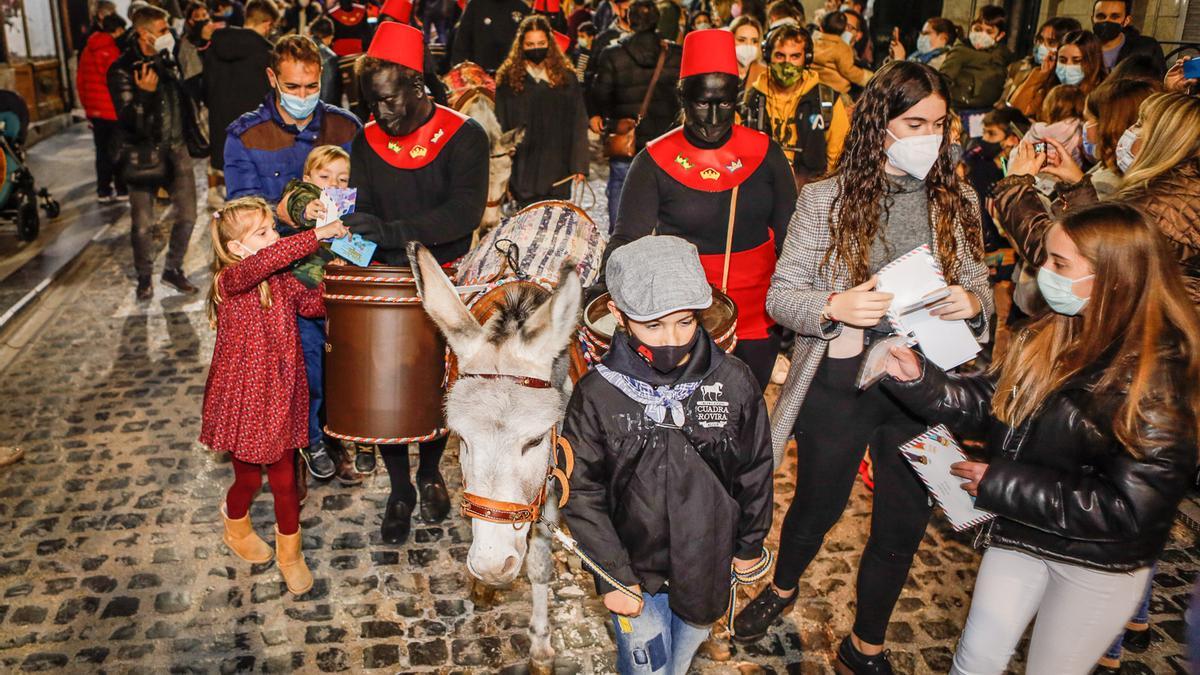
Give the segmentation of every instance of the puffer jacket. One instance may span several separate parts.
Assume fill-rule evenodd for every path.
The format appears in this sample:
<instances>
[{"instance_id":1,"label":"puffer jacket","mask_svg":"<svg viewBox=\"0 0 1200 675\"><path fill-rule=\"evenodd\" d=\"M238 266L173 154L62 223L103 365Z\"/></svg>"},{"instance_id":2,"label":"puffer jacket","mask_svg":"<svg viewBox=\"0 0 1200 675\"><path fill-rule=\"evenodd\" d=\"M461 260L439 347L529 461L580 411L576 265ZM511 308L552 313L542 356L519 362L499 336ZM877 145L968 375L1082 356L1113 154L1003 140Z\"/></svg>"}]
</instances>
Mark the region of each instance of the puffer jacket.
<instances>
[{"instance_id":1,"label":"puffer jacket","mask_svg":"<svg viewBox=\"0 0 1200 675\"><path fill-rule=\"evenodd\" d=\"M960 44L951 49L941 67L941 72L949 80L952 105L958 109L972 109L987 108L993 106L1001 96L1006 78L1006 70L1011 54L1005 46L1000 45L984 50L977 50L968 45Z\"/></svg>"},{"instance_id":2,"label":"puffer jacket","mask_svg":"<svg viewBox=\"0 0 1200 675\"><path fill-rule=\"evenodd\" d=\"M213 168L223 169L224 160L223 153L227 126L243 114L254 110L271 88L265 72L271 60L272 43L250 28L226 27L214 31L209 47L205 52L204 79L213 152L211 160Z\"/></svg>"},{"instance_id":3,"label":"puffer jacket","mask_svg":"<svg viewBox=\"0 0 1200 675\"><path fill-rule=\"evenodd\" d=\"M590 116L600 116L610 121L622 118L636 118L650 82L663 44L652 30L626 36L606 47L594 58L595 73L587 93L588 112ZM636 148L639 152L646 143L665 133L675 126L680 109L675 90L678 82L683 49L674 43L666 43L667 56L645 116L636 129Z\"/></svg>"},{"instance_id":4,"label":"puffer jacket","mask_svg":"<svg viewBox=\"0 0 1200 675\"><path fill-rule=\"evenodd\" d=\"M1186 288L1192 301L1200 307L1200 158L1192 158L1158 176L1126 201L1142 210L1155 223L1176 252L1182 268ZM1040 264L1043 258L1042 239L1054 221L1055 216L1090 206L1100 201L1089 173L1078 183L1059 186L1052 207L1055 215L1047 212L1033 185L1033 178L1026 176L1010 176L998 182L993 189L994 202L1000 224L1009 234L1022 257L1033 264Z\"/></svg>"},{"instance_id":5,"label":"puffer jacket","mask_svg":"<svg viewBox=\"0 0 1200 675\"><path fill-rule=\"evenodd\" d=\"M79 57L77 73L77 86L81 103L88 118L115 121L117 117L107 83L108 70L121 55L121 51L115 39L110 33L96 32L91 34Z\"/></svg>"},{"instance_id":6,"label":"puffer jacket","mask_svg":"<svg viewBox=\"0 0 1200 675\"><path fill-rule=\"evenodd\" d=\"M1156 562L1168 538L1176 510L1196 471L1198 451L1194 416L1181 399L1183 364L1171 349L1165 349L1151 389L1156 399L1144 408L1145 418L1140 433L1147 441L1143 459L1136 458L1116 438L1111 425L1124 398L1123 392L1094 393L1111 360L1100 359L1050 394L1033 415L1013 428L996 420L991 413L996 375L949 375L926 362L922 378L904 384L888 377L883 385L907 407L931 423L945 423L955 433L984 436L990 462L978 489L976 505L999 516L984 528L984 544L1024 551L1039 557L1111 572L1129 572Z\"/></svg>"}]
</instances>

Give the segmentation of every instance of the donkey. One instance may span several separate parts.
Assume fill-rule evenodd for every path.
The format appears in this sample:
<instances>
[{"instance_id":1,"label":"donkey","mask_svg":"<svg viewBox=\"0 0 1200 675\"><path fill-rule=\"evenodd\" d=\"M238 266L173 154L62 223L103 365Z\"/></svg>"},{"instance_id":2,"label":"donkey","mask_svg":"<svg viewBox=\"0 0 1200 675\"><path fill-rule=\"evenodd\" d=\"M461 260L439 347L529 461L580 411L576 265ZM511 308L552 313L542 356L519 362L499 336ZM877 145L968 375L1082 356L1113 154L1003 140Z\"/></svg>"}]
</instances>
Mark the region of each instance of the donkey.
<instances>
[{"instance_id":1,"label":"donkey","mask_svg":"<svg viewBox=\"0 0 1200 675\"><path fill-rule=\"evenodd\" d=\"M503 132L494 110L494 103L486 95L480 94L470 98L460 112L477 121L484 129L488 136L490 144L488 202L480 224L480 231L485 233L500 222L502 214L501 209L507 192L512 170L512 162L516 149L523 140L526 130L522 127Z\"/></svg>"},{"instance_id":2,"label":"donkey","mask_svg":"<svg viewBox=\"0 0 1200 675\"><path fill-rule=\"evenodd\" d=\"M555 523L559 515L555 499L546 499L548 469L556 459L552 432L564 414L570 388L566 349L577 329L582 303L582 286L573 262L565 262L554 294L529 285L512 286L490 319L481 325L466 308L434 257L421 244L409 244L409 255L419 296L458 359L460 377L446 394L447 426L460 437L460 459L464 488L471 498L517 509L545 500L543 518ZM554 573L548 527L536 522L490 522L477 516L472 519L472 542L466 562L470 574L489 586L505 585L515 579L524 563L532 589L530 668L539 674L552 672L554 659L549 630L549 583Z\"/></svg>"}]
</instances>

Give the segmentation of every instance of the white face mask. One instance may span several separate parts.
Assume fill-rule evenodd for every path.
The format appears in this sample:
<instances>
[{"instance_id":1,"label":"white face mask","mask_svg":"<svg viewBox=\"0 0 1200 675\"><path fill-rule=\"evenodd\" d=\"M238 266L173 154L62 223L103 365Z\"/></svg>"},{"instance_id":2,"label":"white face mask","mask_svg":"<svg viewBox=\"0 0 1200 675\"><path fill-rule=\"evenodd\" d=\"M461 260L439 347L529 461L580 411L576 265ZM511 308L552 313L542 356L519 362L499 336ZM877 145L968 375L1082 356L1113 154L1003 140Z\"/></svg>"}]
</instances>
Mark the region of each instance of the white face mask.
<instances>
[{"instance_id":1,"label":"white face mask","mask_svg":"<svg viewBox=\"0 0 1200 675\"><path fill-rule=\"evenodd\" d=\"M239 255L244 260L258 253L262 249L252 249L242 242L237 239L230 243L237 243L240 250L236 251L230 246L230 252Z\"/></svg>"},{"instance_id":2,"label":"white face mask","mask_svg":"<svg viewBox=\"0 0 1200 675\"><path fill-rule=\"evenodd\" d=\"M747 66L754 62L758 57L758 46L753 44L744 44L742 45L737 45L735 49L736 57L739 64L743 66Z\"/></svg>"},{"instance_id":3,"label":"white face mask","mask_svg":"<svg viewBox=\"0 0 1200 675\"><path fill-rule=\"evenodd\" d=\"M925 179L938 158L943 137L939 134L921 135L899 138L888 129L887 133L895 141L886 151L888 161L893 167L921 180Z\"/></svg>"},{"instance_id":4,"label":"white face mask","mask_svg":"<svg viewBox=\"0 0 1200 675\"><path fill-rule=\"evenodd\" d=\"M174 35L169 31L158 37L154 40L153 48L156 53L165 51L169 54L173 54L175 43Z\"/></svg>"},{"instance_id":5,"label":"white face mask","mask_svg":"<svg viewBox=\"0 0 1200 675\"><path fill-rule=\"evenodd\" d=\"M1133 146L1139 137L1141 132L1136 125L1125 130L1119 140L1115 149L1115 159L1118 167L1121 173L1126 173L1135 161L1136 157L1133 151Z\"/></svg>"},{"instance_id":6,"label":"white face mask","mask_svg":"<svg viewBox=\"0 0 1200 675\"><path fill-rule=\"evenodd\" d=\"M854 33L850 31L844 31L841 35L841 39L848 45L853 46L854 42Z\"/></svg>"},{"instance_id":7,"label":"white face mask","mask_svg":"<svg viewBox=\"0 0 1200 675\"><path fill-rule=\"evenodd\" d=\"M989 34L983 31L971 31L969 34L969 40L972 46L978 50L984 50L995 46L996 42L994 38Z\"/></svg>"}]
</instances>

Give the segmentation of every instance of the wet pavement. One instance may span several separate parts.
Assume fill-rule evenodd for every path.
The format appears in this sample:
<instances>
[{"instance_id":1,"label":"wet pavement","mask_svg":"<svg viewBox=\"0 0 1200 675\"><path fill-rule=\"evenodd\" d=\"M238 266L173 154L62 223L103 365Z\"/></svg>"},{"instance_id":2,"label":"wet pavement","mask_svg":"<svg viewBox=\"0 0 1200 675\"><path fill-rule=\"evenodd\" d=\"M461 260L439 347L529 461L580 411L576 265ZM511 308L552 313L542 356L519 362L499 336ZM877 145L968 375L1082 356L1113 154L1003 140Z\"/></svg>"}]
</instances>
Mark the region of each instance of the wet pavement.
<instances>
[{"instance_id":1,"label":"wet pavement","mask_svg":"<svg viewBox=\"0 0 1200 675\"><path fill-rule=\"evenodd\" d=\"M58 281L54 303L37 306L42 326L0 371L0 444L19 444L28 451L22 462L0 470L0 670L133 673L322 672L524 672L530 596L523 580L478 603L473 600L464 561L471 528L457 513L439 525L418 525L404 547L383 545L377 532L388 483L381 471L356 488L312 481L302 516L305 554L317 580L313 590L297 598L287 593L273 564L251 565L233 557L221 542L218 506L232 474L226 460L196 444L204 384L214 336L203 314L203 297L182 297L160 287L151 303L134 301L127 217L102 233ZM855 572L870 518L870 494L859 484L845 513L801 583L802 598L788 618L757 645L735 649L730 662L695 661L695 672L831 673L832 652L853 621ZM978 558L969 538L934 520L888 631L893 664L900 673L945 672L966 613ZM612 641L606 615L578 563L559 551L550 607L558 673L614 673ZM1183 614L1200 556L1193 534L1178 526L1155 579L1151 649L1128 659L1126 673L1182 673ZM185 268L202 287L208 283L205 232L198 226ZM777 521L787 506L796 469L794 455L776 476ZM268 493L256 500L251 517L267 541L274 517ZM453 494L461 491L452 443L444 464Z\"/></svg>"}]
</instances>

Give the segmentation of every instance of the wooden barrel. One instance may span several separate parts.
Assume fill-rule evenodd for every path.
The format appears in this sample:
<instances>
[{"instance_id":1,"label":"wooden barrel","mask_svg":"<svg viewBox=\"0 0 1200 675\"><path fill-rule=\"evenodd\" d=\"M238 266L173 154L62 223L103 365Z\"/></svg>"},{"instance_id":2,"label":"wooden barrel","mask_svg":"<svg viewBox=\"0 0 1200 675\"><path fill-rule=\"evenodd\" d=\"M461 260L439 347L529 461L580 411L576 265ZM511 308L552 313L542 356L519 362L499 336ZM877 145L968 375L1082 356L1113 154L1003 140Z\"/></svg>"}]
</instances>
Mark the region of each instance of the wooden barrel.
<instances>
[{"instance_id":1,"label":"wooden barrel","mask_svg":"<svg viewBox=\"0 0 1200 675\"><path fill-rule=\"evenodd\" d=\"M430 440L446 434L443 406L443 393L445 341L421 304L411 270L406 267L340 265L326 268L324 300L327 308L325 381L326 431L333 437L361 443L397 444Z\"/></svg>"}]
</instances>

